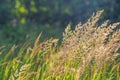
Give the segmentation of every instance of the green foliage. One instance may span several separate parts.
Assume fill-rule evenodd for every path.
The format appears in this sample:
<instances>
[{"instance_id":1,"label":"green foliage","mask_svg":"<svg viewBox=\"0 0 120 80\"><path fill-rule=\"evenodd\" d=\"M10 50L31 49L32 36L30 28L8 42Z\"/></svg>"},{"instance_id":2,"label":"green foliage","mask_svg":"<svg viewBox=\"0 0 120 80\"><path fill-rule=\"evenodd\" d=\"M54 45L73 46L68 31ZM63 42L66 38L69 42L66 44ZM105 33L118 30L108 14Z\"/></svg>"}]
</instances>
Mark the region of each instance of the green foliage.
<instances>
[{"instance_id":1,"label":"green foliage","mask_svg":"<svg viewBox=\"0 0 120 80\"><path fill-rule=\"evenodd\" d=\"M46 23L50 24L54 24L54 23L58 22L63 24L68 24L69 21L72 21L74 23L78 22L81 18L82 21L86 21L85 20L89 15L90 17L90 13L92 13L92 12L102 8L106 9L105 16L105 17L109 18L107 17L115 19L114 17L115 17L114 13L117 12L115 13L119 12L114 10L119 6L114 6L117 5L116 1L103 0L99 1L100 0L95 0L91 1L87 0L81 1L83 0L69 0L69 2L67 1L62 0L60 1L53 0L50 2L49 2L46 0L28 0L24 1L24 0L19 1L17 0L13 3L15 3L15 8L13 9L15 14L17 17L22 23L29 22L33 22L38 23L40 22L42 24L46 24ZM106 7L106 4L110 4L108 5ZM113 17L112 17L109 15L113 15ZM108 7L109 5L109 9ZM62 25L64 26L66 25Z\"/></svg>"},{"instance_id":2,"label":"green foliage","mask_svg":"<svg viewBox=\"0 0 120 80\"><path fill-rule=\"evenodd\" d=\"M17 18L22 24L29 23L33 22L32 23L49 24L53 24L57 22L61 24L62 22L63 26L64 26L68 24L68 22L78 23L79 20L85 21L86 18L92 14L92 12L102 8L106 9L105 10L105 16L103 17L109 18L115 20L116 20L116 15L119 16L119 9L118 11L119 6L119 2L118 0L114 1L104 0L98 1L100 0L92 0L94 1L88 0L71 0L67 1L61 0L59 1L53 0L50 2L46 0L14 0L16 1L8 0L3 0L5 1L1 1L0 13L1 13L0 20L1 21L8 23L11 20L15 18ZM111 16L112 14L112 18ZM5 24L4 22L3 24ZM108 4L110 5L107 5Z\"/></svg>"},{"instance_id":3,"label":"green foliage","mask_svg":"<svg viewBox=\"0 0 120 80\"><path fill-rule=\"evenodd\" d=\"M4 1L0 1L0 26L4 24L7 24L12 18L14 14L12 14L13 4L12 6L13 3L8 0L2 0ZM10 5L10 3L11 3L11 4Z\"/></svg>"},{"instance_id":4,"label":"green foliage","mask_svg":"<svg viewBox=\"0 0 120 80\"><path fill-rule=\"evenodd\" d=\"M15 25L11 23L10 23L8 24L7 24L3 26L1 26L0 33L0 39L1 37L0 45L6 45L10 44L8 45L17 44L21 44L19 43L23 44L24 42L24 40L28 40L32 42L33 42L39 33L42 32L43 34L41 40L42 42L44 39L48 39L52 37L54 38L58 38L60 39L62 38L61 34L62 36L63 29L59 28L60 27L56 27L53 29L49 26L51 25L34 25L34 26L30 24L30 25L28 24L24 25L19 23L15 24Z\"/></svg>"},{"instance_id":5,"label":"green foliage","mask_svg":"<svg viewBox=\"0 0 120 80\"><path fill-rule=\"evenodd\" d=\"M11 43L11 42L16 44L25 42L22 40L27 37L25 36L30 34L33 36L35 36L42 31L44 33L45 37L58 37L58 35L60 40L62 36L59 36L63 33L59 33L64 30L65 26L70 22L74 25L78 23L80 21L84 22L89 17L92 12L102 8L103 9L105 9L105 11L102 18L104 17L104 19L109 19L113 21L111 22L119 21L119 1L117 0L111 0L113 1L107 0L68 0L58 0L60 1L54 0L50 1L46 0L7 0L3 0L5 1L0 1L0 40L1 38L0 44ZM51 35L48 34L50 33ZM45 39L44 37L43 40ZM34 38L35 40L35 37Z\"/></svg>"}]
</instances>

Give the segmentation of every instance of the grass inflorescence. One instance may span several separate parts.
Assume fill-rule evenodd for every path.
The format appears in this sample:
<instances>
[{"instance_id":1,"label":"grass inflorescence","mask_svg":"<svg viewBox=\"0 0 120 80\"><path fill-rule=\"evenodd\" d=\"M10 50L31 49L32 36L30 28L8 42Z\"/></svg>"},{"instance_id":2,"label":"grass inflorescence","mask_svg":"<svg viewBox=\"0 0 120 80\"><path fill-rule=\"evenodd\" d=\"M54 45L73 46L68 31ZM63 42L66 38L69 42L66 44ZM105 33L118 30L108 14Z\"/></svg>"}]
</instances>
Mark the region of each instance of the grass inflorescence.
<instances>
[{"instance_id":1,"label":"grass inflorescence","mask_svg":"<svg viewBox=\"0 0 120 80\"><path fill-rule=\"evenodd\" d=\"M98 21L103 11L104 10L100 10L91 16L91 17L86 23L82 24L81 23L77 24L74 30L71 29L71 25L69 24L65 30L63 34L63 40L61 45L59 47L58 43L58 39L54 39L52 38L48 40L46 40L40 43L39 40L41 36L41 34L39 35L33 45L32 45L28 42L27 42L21 47L14 45L9 49L3 46L0 47L0 80L120 80L120 29L115 30L120 24L120 22L110 24L108 20L104 22L100 25L99 23L98 25Z\"/></svg>"}]
</instances>

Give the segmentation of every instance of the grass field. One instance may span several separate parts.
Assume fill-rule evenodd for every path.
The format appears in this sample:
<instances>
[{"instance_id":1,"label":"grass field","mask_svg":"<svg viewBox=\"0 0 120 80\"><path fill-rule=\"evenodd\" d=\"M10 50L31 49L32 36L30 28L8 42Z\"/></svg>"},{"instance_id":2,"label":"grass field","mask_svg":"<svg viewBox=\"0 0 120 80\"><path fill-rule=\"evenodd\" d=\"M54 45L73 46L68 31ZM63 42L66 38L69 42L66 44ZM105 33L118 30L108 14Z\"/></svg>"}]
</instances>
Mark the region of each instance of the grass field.
<instances>
[{"instance_id":1,"label":"grass field","mask_svg":"<svg viewBox=\"0 0 120 80\"><path fill-rule=\"evenodd\" d=\"M120 23L119 22L117 23L109 24L109 21L106 21L101 24L97 23L103 11L99 11L94 14L91 17L86 23L82 24L81 23L77 25L76 26L74 30L71 30L70 24L68 25L63 34L63 39L61 45L58 45L58 39L55 39L51 38L51 39L40 42L40 38L42 35L42 33L37 37L33 45L28 41L27 40L22 46L16 45L14 45L10 48L3 46L0 47L0 80L120 80L120 31L119 27Z\"/></svg>"}]
</instances>

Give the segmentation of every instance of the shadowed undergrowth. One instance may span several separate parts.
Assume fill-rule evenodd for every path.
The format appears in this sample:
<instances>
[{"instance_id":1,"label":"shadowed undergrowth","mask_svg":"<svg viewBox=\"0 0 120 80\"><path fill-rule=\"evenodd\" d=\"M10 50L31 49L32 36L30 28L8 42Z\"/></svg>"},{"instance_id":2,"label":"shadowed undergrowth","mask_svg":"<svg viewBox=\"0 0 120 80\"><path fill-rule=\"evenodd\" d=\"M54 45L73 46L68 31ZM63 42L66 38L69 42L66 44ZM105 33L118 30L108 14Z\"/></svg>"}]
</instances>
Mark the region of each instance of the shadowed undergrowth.
<instances>
[{"instance_id":1,"label":"shadowed undergrowth","mask_svg":"<svg viewBox=\"0 0 120 80\"><path fill-rule=\"evenodd\" d=\"M41 36L41 34L39 35L33 45L32 45L28 42L27 42L21 47L14 45L8 50L6 47L2 46L0 48L0 80L120 80L120 29L114 30L120 25L119 21L118 23L109 24L108 20L99 25L97 23L103 11L101 10L92 15L90 19L85 23L83 24L79 23L75 28L74 30L71 30L70 24L68 25L63 34L63 39L62 43L59 47L58 44L58 39L52 39L46 40L39 44L39 40Z\"/></svg>"}]
</instances>

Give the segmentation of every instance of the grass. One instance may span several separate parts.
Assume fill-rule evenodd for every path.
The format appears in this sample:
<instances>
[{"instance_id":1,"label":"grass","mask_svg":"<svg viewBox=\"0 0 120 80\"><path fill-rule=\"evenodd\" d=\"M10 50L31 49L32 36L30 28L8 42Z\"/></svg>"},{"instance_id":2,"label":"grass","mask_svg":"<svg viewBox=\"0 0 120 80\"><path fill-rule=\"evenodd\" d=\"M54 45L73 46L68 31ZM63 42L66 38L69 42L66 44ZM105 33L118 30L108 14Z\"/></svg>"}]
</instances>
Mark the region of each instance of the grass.
<instances>
[{"instance_id":1,"label":"grass","mask_svg":"<svg viewBox=\"0 0 120 80\"><path fill-rule=\"evenodd\" d=\"M119 27L120 23L119 22L117 23L109 24L109 21L104 21L101 25L97 23L103 11L101 10L92 15L92 16L86 23L82 24L81 23L77 25L76 26L74 30L71 30L70 25L71 24L68 25L63 34L63 39L62 43L59 47L58 44L58 39L52 39L46 40L40 43L40 38L42 34L42 33L38 36L33 45L29 42L26 42L23 46L15 45L14 45L9 49L4 46L0 46L0 80L120 80L120 31ZM115 29L118 27L117 31Z\"/></svg>"}]
</instances>

